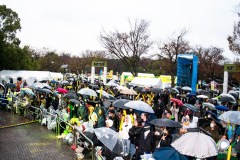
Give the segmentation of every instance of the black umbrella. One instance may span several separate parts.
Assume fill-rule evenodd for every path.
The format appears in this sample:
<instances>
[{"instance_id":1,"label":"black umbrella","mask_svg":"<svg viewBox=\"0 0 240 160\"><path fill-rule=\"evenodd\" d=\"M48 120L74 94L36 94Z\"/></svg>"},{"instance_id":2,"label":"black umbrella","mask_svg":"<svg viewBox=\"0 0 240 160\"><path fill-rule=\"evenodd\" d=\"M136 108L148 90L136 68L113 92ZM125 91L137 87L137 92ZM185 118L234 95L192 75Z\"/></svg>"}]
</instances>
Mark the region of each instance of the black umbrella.
<instances>
[{"instance_id":1,"label":"black umbrella","mask_svg":"<svg viewBox=\"0 0 240 160\"><path fill-rule=\"evenodd\" d=\"M236 100L232 97L231 97L225 96L227 97L222 97L218 100L222 103L228 102L235 103L236 103Z\"/></svg>"},{"instance_id":2,"label":"black umbrella","mask_svg":"<svg viewBox=\"0 0 240 160\"><path fill-rule=\"evenodd\" d=\"M99 86L97 85L91 84L88 86L90 89L97 90L99 89Z\"/></svg>"},{"instance_id":3,"label":"black umbrella","mask_svg":"<svg viewBox=\"0 0 240 160\"><path fill-rule=\"evenodd\" d=\"M63 97L63 98L68 99L78 99L77 95L74 93L67 93L69 94L65 94Z\"/></svg>"},{"instance_id":4,"label":"black umbrella","mask_svg":"<svg viewBox=\"0 0 240 160\"><path fill-rule=\"evenodd\" d=\"M129 108L123 105L127 103L131 101L130 100L124 99L120 99L118 100L117 100L113 102L113 106L117 108L127 109Z\"/></svg>"},{"instance_id":5,"label":"black umbrella","mask_svg":"<svg viewBox=\"0 0 240 160\"><path fill-rule=\"evenodd\" d=\"M41 93L48 93L46 94L52 93L50 94L54 93L50 90L45 88L44 89L40 88L38 88L34 90Z\"/></svg>"},{"instance_id":6,"label":"black umbrella","mask_svg":"<svg viewBox=\"0 0 240 160\"><path fill-rule=\"evenodd\" d=\"M142 92L143 88L144 87L137 87L133 89L137 92Z\"/></svg>"},{"instance_id":7,"label":"black umbrella","mask_svg":"<svg viewBox=\"0 0 240 160\"><path fill-rule=\"evenodd\" d=\"M172 120L168 119L155 119L149 122L149 123L156 126L161 127L178 128L180 128L183 126L178 122L176 122Z\"/></svg>"},{"instance_id":8,"label":"black umbrella","mask_svg":"<svg viewBox=\"0 0 240 160\"><path fill-rule=\"evenodd\" d=\"M80 104L80 101L75 99L70 99L69 102L74 104L77 105L75 104Z\"/></svg>"},{"instance_id":9,"label":"black umbrella","mask_svg":"<svg viewBox=\"0 0 240 160\"><path fill-rule=\"evenodd\" d=\"M162 93L162 89L158 88L150 88L150 91L157 94Z\"/></svg>"}]
</instances>

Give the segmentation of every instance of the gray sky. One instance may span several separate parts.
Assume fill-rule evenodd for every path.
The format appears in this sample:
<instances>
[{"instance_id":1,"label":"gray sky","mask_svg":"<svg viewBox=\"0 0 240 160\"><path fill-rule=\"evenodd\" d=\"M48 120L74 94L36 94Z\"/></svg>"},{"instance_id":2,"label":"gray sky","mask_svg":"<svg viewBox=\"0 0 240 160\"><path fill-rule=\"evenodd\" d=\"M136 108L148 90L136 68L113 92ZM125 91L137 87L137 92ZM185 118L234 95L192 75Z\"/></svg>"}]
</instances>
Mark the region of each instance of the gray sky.
<instances>
[{"instance_id":1,"label":"gray sky","mask_svg":"<svg viewBox=\"0 0 240 160\"><path fill-rule=\"evenodd\" d=\"M233 30L233 25L237 20L237 15L234 9L239 3L239 0L1 0L1 4L5 4L9 8L17 12L21 21L22 30L18 35L21 41L21 45L29 45L35 49L39 49L46 48L60 52L65 52L77 55L86 50L102 50L103 48L99 42L99 38L100 32L104 30L108 32L113 31L117 29L121 31L129 31L129 25L128 20L143 19L150 22L149 32L151 33L151 40L156 41L165 40L175 32L185 28L189 29L189 33L186 38L192 46L200 45L204 47L214 46L219 47L224 49L224 55L233 59L238 57L229 51L228 46L227 36L232 34Z\"/></svg>"}]
</instances>

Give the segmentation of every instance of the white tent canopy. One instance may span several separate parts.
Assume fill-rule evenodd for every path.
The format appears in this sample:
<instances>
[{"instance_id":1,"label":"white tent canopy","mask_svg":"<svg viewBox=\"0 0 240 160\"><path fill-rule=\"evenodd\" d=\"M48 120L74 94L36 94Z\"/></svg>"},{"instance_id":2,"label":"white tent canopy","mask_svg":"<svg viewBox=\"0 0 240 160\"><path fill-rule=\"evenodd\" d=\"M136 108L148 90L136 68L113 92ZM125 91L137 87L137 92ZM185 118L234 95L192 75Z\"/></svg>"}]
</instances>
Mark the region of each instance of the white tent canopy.
<instances>
[{"instance_id":1,"label":"white tent canopy","mask_svg":"<svg viewBox=\"0 0 240 160\"><path fill-rule=\"evenodd\" d=\"M155 87L162 88L162 81L158 78L146 78L136 77L131 81L130 85L142 86L147 87Z\"/></svg>"},{"instance_id":2,"label":"white tent canopy","mask_svg":"<svg viewBox=\"0 0 240 160\"><path fill-rule=\"evenodd\" d=\"M56 79L54 80L61 79L61 80L63 79L63 75L61 73L45 71L35 71L17 70L3 70L1 71L0 72L0 79L8 82L10 77L11 78L12 78L14 83L16 83L18 77L22 77L23 80L26 80L29 85L31 85L35 80L39 81L44 80L49 80Z\"/></svg>"}]
</instances>

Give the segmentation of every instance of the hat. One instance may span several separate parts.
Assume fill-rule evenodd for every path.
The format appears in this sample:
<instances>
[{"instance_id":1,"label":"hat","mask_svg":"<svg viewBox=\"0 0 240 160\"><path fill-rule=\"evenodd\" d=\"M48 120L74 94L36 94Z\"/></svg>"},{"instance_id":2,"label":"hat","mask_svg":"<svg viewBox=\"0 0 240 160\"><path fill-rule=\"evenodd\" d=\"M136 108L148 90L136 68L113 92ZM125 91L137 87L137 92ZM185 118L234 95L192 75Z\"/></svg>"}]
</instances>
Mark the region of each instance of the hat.
<instances>
[{"instance_id":1,"label":"hat","mask_svg":"<svg viewBox=\"0 0 240 160\"><path fill-rule=\"evenodd\" d=\"M109 124L109 127L112 127L113 123L114 122L110 119L108 119L107 121L106 119L106 124Z\"/></svg>"}]
</instances>

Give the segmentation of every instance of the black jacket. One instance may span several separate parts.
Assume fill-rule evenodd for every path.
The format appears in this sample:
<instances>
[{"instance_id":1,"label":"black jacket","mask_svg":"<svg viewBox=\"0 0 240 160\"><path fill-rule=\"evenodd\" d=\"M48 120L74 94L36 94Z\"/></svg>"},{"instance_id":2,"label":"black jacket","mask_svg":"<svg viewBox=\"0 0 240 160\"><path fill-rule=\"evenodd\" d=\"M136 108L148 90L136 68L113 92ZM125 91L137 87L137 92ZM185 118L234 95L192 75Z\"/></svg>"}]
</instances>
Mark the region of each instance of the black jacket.
<instances>
[{"instance_id":1,"label":"black jacket","mask_svg":"<svg viewBox=\"0 0 240 160\"><path fill-rule=\"evenodd\" d=\"M129 129L129 138L130 142L136 146L140 145L139 144L139 142L141 135L142 127L138 127L134 126L133 127Z\"/></svg>"}]
</instances>

